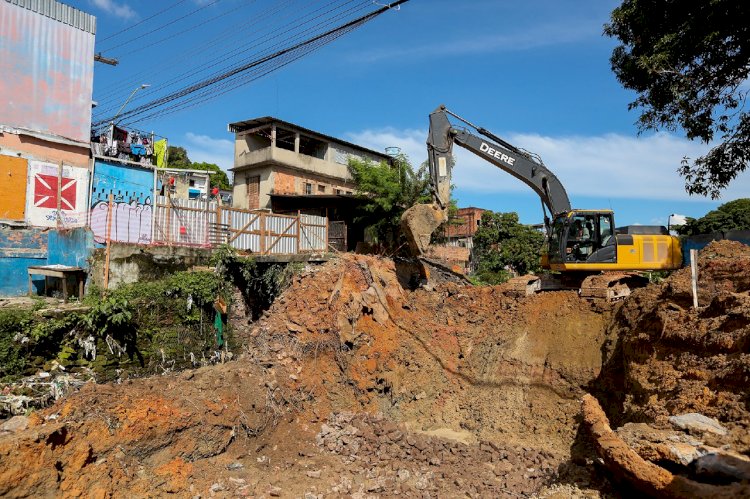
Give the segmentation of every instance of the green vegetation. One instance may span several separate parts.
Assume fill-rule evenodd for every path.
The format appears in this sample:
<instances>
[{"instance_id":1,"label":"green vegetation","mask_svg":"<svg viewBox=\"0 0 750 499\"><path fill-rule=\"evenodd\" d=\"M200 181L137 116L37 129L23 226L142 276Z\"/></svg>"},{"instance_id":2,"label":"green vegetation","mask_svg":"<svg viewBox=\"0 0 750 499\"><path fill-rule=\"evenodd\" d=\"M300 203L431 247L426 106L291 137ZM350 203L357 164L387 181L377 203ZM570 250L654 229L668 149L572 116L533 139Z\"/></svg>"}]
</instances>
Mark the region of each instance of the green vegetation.
<instances>
[{"instance_id":1,"label":"green vegetation","mask_svg":"<svg viewBox=\"0 0 750 499\"><path fill-rule=\"evenodd\" d=\"M385 162L377 163L350 158L349 168L356 185L356 195L365 201L359 207L355 220L367 227L369 237L376 243L387 246L398 246L400 237L400 218L404 211L415 204L431 202L429 173L425 165L415 170L406 156L402 155L395 158L392 165Z\"/></svg>"},{"instance_id":2,"label":"green vegetation","mask_svg":"<svg viewBox=\"0 0 750 499\"><path fill-rule=\"evenodd\" d=\"M488 211L483 213L479 228L473 237L474 245L474 257L477 263L476 269L472 276L474 281L489 284L497 284L507 281L511 276L511 271L521 275L540 271L540 254L544 238L543 234L529 226L520 224L517 213L496 213Z\"/></svg>"},{"instance_id":3,"label":"green vegetation","mask_svg":"<svg viewBox=\"0 0 750 499\"><path fill-rule=\"evenodd\" d=\"M212 259L216 272L176 272L157 280L123 285L101 297L100 290L91 289L83 303L91 308L84 312L69 312L58 317L45 315L53 312L42 310L44 301L29 309L0 309L0 380L6 381L47 368L53 359L68 370L83 367L94 369L100 380L107 381L123 375L135 376L188 367L209 361L218 349L214 327L215 311L214 302L219 297L230 306L235 286L243 291L242 295L253 317L257 318L292 281L293 276L301 270L303 264L262 264L238 255L228 246L216 251ZM237 347L235 336L224 328L229 351Z\"/></svg>"},{"instance_id":4,"label":"green vegetation","mask_svg":"<svg viewBox=\"0 0 750 499\"><path fill-rule=\"evenodd\" d=\"M213 172L215 173L210 176L210 183L211 187L217 187L222 190L231 190L232 188L227 175L218 165L204 162L192 162L189 158L187 152L183 147L169 146L168 151L168 160L167 167L170 168L199 170Z\"/></svg>"},{"instance_id":5,"label":"green vegetation","mask_svg":"<svg viewBox=\"0 0 750 499\"><path fill-rule=\"evenodd\" d=\"M692 235L705 234L716 232L724 232L732 230L750 230L750 198L745 198L732 201L719 206L716 210L712 210L702 217L697 219L689 218L686 224L678 228L679 234L688 236Z\"/></svg>"},{"instance_id":6,"label":"green vegetation","mask_svg":"<svg viewBox=\"0 0 750 499\"><path fill-rule=\"evenodd\" d=\"M680 171L685 179L687 191L692 194L710 195L715 199L738 174L746 169L750 158L750 111L746 106L747 88L745 84L750 76L750 32L747 28L750 15L750 4L745 0L726 0L706 2L684 2L672 0L625 0L612 13L610 22L603 31L620 42L611 55L611 67L624 88L636 91L639 96L630 104L629 109L641 108L640 130L682 130L689 140L699 139L705 143L718 142L705 156L696 159L684 158Z\"/></svg>"}]
</instances>

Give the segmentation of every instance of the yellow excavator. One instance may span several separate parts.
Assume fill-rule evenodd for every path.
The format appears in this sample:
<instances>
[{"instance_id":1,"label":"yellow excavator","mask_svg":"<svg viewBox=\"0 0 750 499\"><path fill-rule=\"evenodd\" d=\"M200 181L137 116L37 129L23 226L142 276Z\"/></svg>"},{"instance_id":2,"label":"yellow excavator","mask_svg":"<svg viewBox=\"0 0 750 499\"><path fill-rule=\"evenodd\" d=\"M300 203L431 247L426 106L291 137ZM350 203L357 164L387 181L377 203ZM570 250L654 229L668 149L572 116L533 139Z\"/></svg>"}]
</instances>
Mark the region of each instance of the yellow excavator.
<instances>
[{"instance_id":1,"label":"yellow excavator","mask_svg":"<svg viewBox=\"0 0 750 499\"><path fill-rule=\"evenodd\" d=\"M542 276L524 276L513 279L512 285L519 293L528 295L541 290L564 289L578 289L583 297L611 301L621 299L629 295L632 287L643 285L646 280L638 271L674 270L681 267L683 258L678 238L670 235L664 226L631 226L616 228L613 210L572 209L565 187L544 164L539 156L512 145L481 127L476 126L441 106L430 114L430 127L427 143L433 200L432 204L415 205L403 214L402 223L412 254L420 258L429 244L432 232L446 220L451 184L451 157L453 145L457 144L524 182L541 197L546 237L541 259L542 267L555 272ZM464 124L460 127L454 126L449 117Z\"/></svg>"}]
</instances>

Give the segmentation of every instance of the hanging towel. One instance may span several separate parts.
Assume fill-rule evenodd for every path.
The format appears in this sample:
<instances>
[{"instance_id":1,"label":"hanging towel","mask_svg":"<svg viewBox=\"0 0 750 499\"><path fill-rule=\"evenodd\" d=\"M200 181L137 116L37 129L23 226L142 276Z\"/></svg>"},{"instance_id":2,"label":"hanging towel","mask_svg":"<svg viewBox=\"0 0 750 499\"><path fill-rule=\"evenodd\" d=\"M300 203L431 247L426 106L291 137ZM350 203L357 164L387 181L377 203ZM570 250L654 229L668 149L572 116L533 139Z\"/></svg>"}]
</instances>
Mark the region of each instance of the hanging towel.
<instances>
[{"instance_id":1,"label":"hanging towel","mask_svg":"<svg viewBox=\"0 0 750 499\"><path fill-rule=\"evenodd\" d=\"M154 148L154 153L156 156L156 163L157 167L164 167L166 162L167 143L167 139L162 139L153 143Z\"/></svg>"},{"instance_id":2,"label":"hanging towel","mask_svg":"<svg viewBox=\"0 0 750 499\"><path fill-rule=\"evenodd\" d=\"M144 155L146 155L146 147L142 145L138 144L132 144L132 142L130 146L131 152L131 154L143 156Z\"/></svg>"}]
</instances>

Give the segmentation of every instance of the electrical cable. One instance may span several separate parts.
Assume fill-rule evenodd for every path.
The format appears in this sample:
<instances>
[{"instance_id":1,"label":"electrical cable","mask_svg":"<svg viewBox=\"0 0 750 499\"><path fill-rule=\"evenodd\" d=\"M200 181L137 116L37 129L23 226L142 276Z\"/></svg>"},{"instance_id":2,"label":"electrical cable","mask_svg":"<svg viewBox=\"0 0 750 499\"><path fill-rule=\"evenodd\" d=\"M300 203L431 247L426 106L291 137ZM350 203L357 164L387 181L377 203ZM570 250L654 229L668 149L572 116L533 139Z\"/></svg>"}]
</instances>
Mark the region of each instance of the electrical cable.
<instances>
[{"instance_id":1,"label":"electrical cable","mask_svg":"<svg viewBox=\"0 0 750 499\"><path fill-rule=\"evenodd\" d=\"M282 62L285 66L289 61L285 62L282 58L288 55L292 56L299 51L303 53L298 58L307 53L303 49L308 48L313 51L319 44L324 45L353 30L392 8L407 2L409 0L398 0L390 4L314 37L281 50L262 58L236 67L222 74L194 84L183 89L135 108L122 114L123 120L130 118L126 121L133 123L141 120L133 120L140 115L143 115L166 104L243 73L262 64L280 59L280 63L270 69L269 72L279 68ZM93 124L94 128L107 122L109 120L101 120Z\"/></svg>"},{"instance_id":2,"label":"electrical cable","mask_svg":"<svg viewBox=\"0 0 750 499\"><path fill-rule=\"evenodd\" d=\"M107 52L119 48L132 42L141 39L146 36L153 33L163 29L163 26L160 26L149 31L112 47L99 51L102 52ZM194 14L215 4L221 0L212 0L211 2L204 5L176 19L168 21L170 23L175 23L180 21Z\"/></svg>"},{"instance_id":3,"label":"electrical cable","mask_svg":"<svg viewBox=\"0 0 750 499\"><path fill-rule=\"evenodd\" d=\"M214 63L214 67L218 64L230 60L243 53L269 42L275 38L279 38L297 28L314 21L336 10L335 8L326 11L301 23L299 21L305 17L297 18L286 25L294 27L283 31L275 30L276 35L272 37L260 37L247 43L250 47L236 49L220 60ZM287 37L280 42L265 49L267 51L273 48L280 47L297 40L303 36L330 25L341 18L361 10L367 6L371 5L369 1L360 1L361 5L357 5L326 20L318 23L291 37ZM208 68L201 68L182 73L167 81L159 84L159 90L166 88L178 82L183 82L189 77L205 72ZM114 104L107 106L103 106L97 114L97 118L118 106ZM211 73L208 77L219 75L235 66L227 66ZM143 100L148 94L142 94L137 100ZM338 8L351 3L356 0L350 0ZM252 44L256 39L260 39L259 43ZM331 2L323 7L324 8L336 2ZM321 8L312 12L319 12Z\"/></svg>"},{"instance_id":4,"label":"electrical cable","mask_svg":"<svg viewBox=\"0 0 750 499\"><path fill-rule=\"evenodd\" d=\"M138 22L97 41L96 43L100 43L115 37L136 27L155 17L164 13L180 4L181 4L188 0L178 0L178 1L166 8Z\"/></svg>"},{"instance_id":5,"label":"electrical cable","mask_svg":"<svg viewBox=\"0 0 750 499\"><path fill-rule=\"evenodd\" d=\"M259 36L250 40L244 44L226 53L222 59L211 61L211 66L205 65L201 66L194 68L175 76L171 79L153 86L161 89L170 86L169 84L175 81L183 81L190 76L194 76L211 69L217 65L235 58L239 55L263 44L264 36ZM283 34L294 30L288 29L284 31L280 31L283 27L291 26L295 28L301 27L310 22L323 16L321 15L316 16L304 21L307 15L306 14L292 20L287 24L280 27L271 29L269 35L273 35L277 33ZM118 105L114 104L100 106L95 114L100 115ZM106 100L108 96L120 95L121 91L115 91L105 96L96 96L100 101ZM336 1L332 1L317 9L310 13L316 13L331 5L335 5ZM142 93L135 101L142 100L148 95ZM274 36L267 37L268 41L281 35L277 34ZM356 0L347 0L342 6L350 3ZM334 8L323 13L326 14L336 9ZM260 40L260 43L252 44L257 41ZM369 1L364 3L369 5ZM125 85L121 88L127 88Z\"/></svg>"},{"instance_id":6,"label":"electrical cable","mask_svg":"<svg viewBox=\"0 0 750 499\"><path fill-rule=\"evenodd\" d=\"M195 61L195 56L209 50L220 43L227 38L236 35L236 30L240 27L251 27L261 22L267 17L276 13L283 9L283 5L262 12L260 17L256 18L254 22L249 25L244 21L234 25L227 27L221 35L212 39L208 43L195 47L191 50L183 52L179 57L172 57L167 64L158 63L144 69L136 73L132 73L130 77L105 86L101 89L97 89L99 100L105 100L112 95L121 93L122 89L131 87L141 80L144 76L153 74L159 72L163 72L173 67L181 65L182 61L189 60ZM297 0L286 0L287 5Z\"/></svg>"}]
</instances>

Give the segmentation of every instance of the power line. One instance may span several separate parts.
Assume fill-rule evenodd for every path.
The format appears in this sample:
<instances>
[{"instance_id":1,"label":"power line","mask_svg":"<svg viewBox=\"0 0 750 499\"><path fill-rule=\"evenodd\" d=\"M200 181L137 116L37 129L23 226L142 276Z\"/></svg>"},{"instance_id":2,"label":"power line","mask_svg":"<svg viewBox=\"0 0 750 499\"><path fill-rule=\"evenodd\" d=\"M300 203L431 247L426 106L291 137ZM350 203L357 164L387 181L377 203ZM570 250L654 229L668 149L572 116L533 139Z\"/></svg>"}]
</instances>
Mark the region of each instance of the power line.
<instances>
[{"instance_id":1,"label":"power line","mask_svg":"<svg viewBox=\"0 0 750 499\"><path fill-rule=\"evenodd\" d=\"M141 39L146 36L164 28L160 26L147 32L125 41L119 44L109 48L101 50L100 52L105 52L110 51L128 44L134 41ZM175 23L180 21L190 16L215 4L221 0L214 0L176 19L168 21L167 22L171 23Z\"/></svg>"},{"instance_id":2,"label":"power line","mask_svg":"<svg viewBox=\"0 0 750 499\"><path fill-rule=\"evenodd\" d=\"M226 34L220 36L215 38L212 43L195 50L181 58L178 58L170 67L178 65L179 62L185 59L192 59L197 66L200 62L200 59L196 60L194 56L208 50L209 48L218 44L224 39L231 36L237 32L232 29L241 27L246 29L254 26L273 14L277 13L280 9L268 10L260 13L260 17L248 24L244 21L231 27ZM127 81L122 84L108 87L116 90L97 96L100 100L105 100L110 96L119 94L124 89L131 86L138 81L141 77L134 77L132 81ZM259 36L243 44L227 53L227 55L240 51L241 48L263 38ZM165 68L158 65L158 72L154 69L148 69L139 73L139 75L161 73ZM198 73L207 70L209 66L205 65L203 67L193 71ZM304 15L294 20L294 22L304 18ZM218 62L223 62L230 57L226 57ZM164 83L160 83L159 88L163 88ZM189 73L188 71L178 76L182 76ZM270 33L274 33L273 29L269 29ZM329 5L336 2L329 2ZM211 61L212 65L216 63Z\"/></svg>"},{"instance_id":3,"label":"power line","mask_svg":"<svg viewBox=\"0 0 750 499\"><path fill-rule=\"evenodd\" d=\"M130 30L144 23L149 20L154 18L183 3L188 0L178 0L178 1L164 9L132 25L110 35L97 41L96 43L100 43L110 39Z\"/></svg>"},{"instance_id":4,"label":"power line","mask_svg":"<svg viewBox=\"0 0 750 499\"><path fill-rule=\"evenodd\" d=\"M123 120L130 118L127 122L134 123L147 118L133 119L172 102L245 72L269 62L275 62L276 66L272 66L264 75L289 63L287 56L295 60L313 50L320 47L353 30L392 8L407 2L409 0L398 0L372 12L304 41L261 58L236 67L222 74L197 83L178 91L135 108L122 114ZM105 124L108 120L101 120L93 124L94 128ZM174 104L171 108L177 107Z\"/></svg>"},{"instance_id":5,"label":"power line","mask_svg":"<svg viewBox=\"0 0 750 499\"><path fill-rule=\"evenodd\" d=\"M160 62L131 75L128 79L120 80L119 82L107 85L96 91L104 93L97 95L100 100L105 100L109 97L119 93L124 89L132 86L141 80L143 76L152 75L158 72L163 72L167 69L180 65L180 63L186 60L191 60L195 61L195 56L207 51L225 39L235 35L234 29L240 27L250 27L260 22L267 17L283 9L284 5L262 12L260 17L255 19L255 21L249 25L244 21L229 27L219 36L212 39L209 43L203 44L198 47L183 53L180 57L170 58L170 62L165 65ZM288 5L296 0L285 0Z\"/></svg>"},{"instance_id":6,"label":"power line","mask_svg":"<svg viewBox=\"0 0 750 499\"><path fill-rule=\"evenodd\" d=\"M274 39L280 38L296 29L311 23L356 0L349 0L339 7L331 9L305 20L305 16L294 19L287 24L272 31L267 35L260 36L235 49L218 61L212 61L211 67L215 67L219 64L233 59L242 54L267 43ZM336 13L333 17L312 26L267 48L266 51L275 48L280 48L287 44L297 40L307 34L312 34L319 29L332 24L337 20L371 5L368 0L359 0L360 5L356 5L342 12ZM189 70L175 76L165 82L161 82L158 86L160 90L184 81L188 78L207 71L210 67L203 66L197 69ZM108 106L100 106L98 116L104 115L109 111L117 107L113 104ZM226 71L230 70L235 66L228 66L210 74L209 77L219 75ZM328 6L335 4L337 2L330 2L312 13L319 12ZM148 97L148 93L142 93L134 102ZM283 27L292 27L282 31Z\"/></svg>"}]
</instances>

